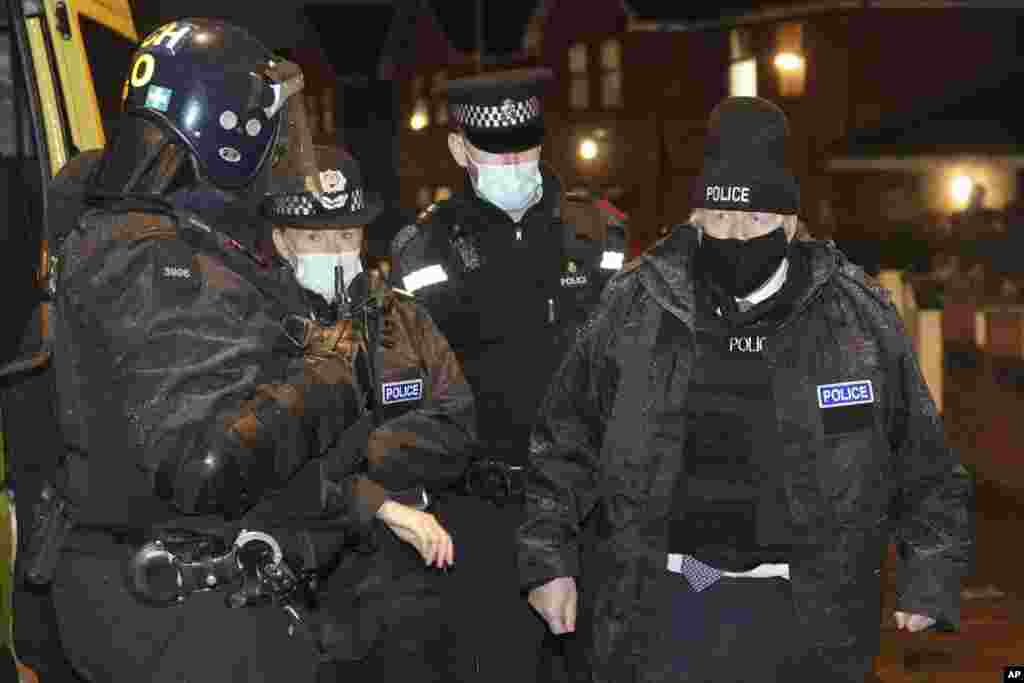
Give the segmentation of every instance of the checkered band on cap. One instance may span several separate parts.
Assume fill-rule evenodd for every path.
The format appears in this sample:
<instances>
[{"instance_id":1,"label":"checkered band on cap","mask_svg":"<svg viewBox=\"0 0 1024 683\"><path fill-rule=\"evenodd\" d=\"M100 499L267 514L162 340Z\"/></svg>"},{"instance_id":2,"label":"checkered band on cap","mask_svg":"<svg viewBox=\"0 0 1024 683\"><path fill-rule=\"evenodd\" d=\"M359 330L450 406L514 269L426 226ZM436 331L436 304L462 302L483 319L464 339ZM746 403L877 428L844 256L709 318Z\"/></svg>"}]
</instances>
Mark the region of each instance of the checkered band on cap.
<instances>
[{"instance_id":1,"label":"checkered band on cap","mask_svg":"<svg viewBox=\"0 0 1024 683\"><path fill-rule=\"evenodd\" d=\"M303 193L273 196L267 211L271 217L295 217L334 216L358 213L366 208L364 194L362 188L356 188L350 191L329 193Z\"/></svg>"},{"instance_id":2,"label":"checkered band on cap","mask_svg":"<svg viewBox=\"0 0 1024 683\"><path fill-rule=\"evenodd\" d=\"M451 115L459 125L466 128L491 129L510 128L527 124L538 118L541 112L541 105L539 97L534 96L524 100L507 99L496 105L483 105L459 103L451 106Z\"/></svg>"}]
</instances>

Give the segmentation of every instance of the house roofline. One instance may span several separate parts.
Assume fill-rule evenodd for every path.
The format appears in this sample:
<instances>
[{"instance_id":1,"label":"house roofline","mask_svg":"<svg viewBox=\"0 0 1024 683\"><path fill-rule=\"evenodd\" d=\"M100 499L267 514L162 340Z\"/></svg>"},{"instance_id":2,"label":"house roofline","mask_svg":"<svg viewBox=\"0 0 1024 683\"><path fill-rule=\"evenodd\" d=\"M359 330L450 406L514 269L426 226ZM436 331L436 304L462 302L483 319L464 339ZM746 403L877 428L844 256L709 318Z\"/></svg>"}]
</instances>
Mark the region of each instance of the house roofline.
<instances>
[{"instance_id":1,"label":"house roofline","mask_svg":"<svg viewBox=\"0 0 1024 683\"><path fill-rule=\"evenodd\" d=\"M1024 154L1016 153L987 153L980 151L940 154L900 155L895 154L857 157L853 156L834 156L826 162L826 171L896 171L929 172L939 166L955 163L975 162L984 163L997 162L1018 170L1024 168Z\"/></svg>"},{"instance_id":2,"label":"house roofline","mask_svg":"<svg viewBox=\"0 0 1024 683\"><path fill-rule=\"evenodd\" d=\"M786 6L769 7L721 19L701 21L667 21L649 20L637 18L635 12L628 12L627 30L631 32L695 32L731 28L742 25L751 25L799 18L826 13L870 9L936 9L977 8L977 4L961 0L823 0L816 2L811 2Z\"/></svg>"}]
</instances>

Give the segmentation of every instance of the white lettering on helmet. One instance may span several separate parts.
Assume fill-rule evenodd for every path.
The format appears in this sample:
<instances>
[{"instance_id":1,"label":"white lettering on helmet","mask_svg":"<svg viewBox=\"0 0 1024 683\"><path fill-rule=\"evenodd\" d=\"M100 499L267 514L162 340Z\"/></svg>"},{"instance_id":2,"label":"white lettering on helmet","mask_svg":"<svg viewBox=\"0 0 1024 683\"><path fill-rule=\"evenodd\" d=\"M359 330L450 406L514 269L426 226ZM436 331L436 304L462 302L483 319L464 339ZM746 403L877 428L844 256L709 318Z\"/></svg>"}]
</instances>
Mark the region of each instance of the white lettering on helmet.
<instances>
[{"instance_id":1,"label":"white lettering on helmet","mask_svg":"<svg viewBox=\"0 0 1024 683\"><path fill-rule=\"evenodd\" d=\"M405 289L412 293L421 288L449 280L444 270L440 265L435 264L414 271L403 278L403 282Z\"/></svg>"},{"instance_id":2,"label":"white lettering on helmet","mask_svg":"<svg viewBox=\"0 0 1024 683\"><path fill-rule=\"evenodd\" d=\"M167 43L165 47L173 52L179 42L194 29L191 25L185 25L178 29L176 22L165 26L158 32L149 37L140 47L161 46L164 40L167 39Z\"/></svg>"}]
</instances>

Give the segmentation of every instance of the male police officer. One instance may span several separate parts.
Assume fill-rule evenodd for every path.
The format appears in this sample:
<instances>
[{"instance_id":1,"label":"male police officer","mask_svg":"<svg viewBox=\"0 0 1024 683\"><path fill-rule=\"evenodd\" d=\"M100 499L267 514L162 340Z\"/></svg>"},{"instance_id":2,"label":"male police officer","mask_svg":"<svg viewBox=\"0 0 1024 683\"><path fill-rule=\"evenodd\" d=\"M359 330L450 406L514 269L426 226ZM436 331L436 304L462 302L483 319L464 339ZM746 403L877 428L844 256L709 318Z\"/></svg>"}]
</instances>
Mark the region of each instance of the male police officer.
<instances>
[{"instance_id":1,"label":"male police officer","mask_svg":"<svg viewBox=\"0 0 1024 683\"><path fill-rule=\"evenodd\" d=\"M784 164L787 121L780 108L761 98L727 98L711 115L708 146L693 225L680 226L613 279L592 322L557 373L535 432L528 483L527 521L519 532L521 581L555 633L576 628L576 577L582 577L589 657L597 682L698 681L864 681L879 644L880 562L891 532L902 550L896 624L911 631L958 625L959 585L970 551L966 474L944 442L941 423L896 310L882 289L829 243L795 239L799 198L797 182ZM597 553L580 557L579 526L592 514L598 528Z\"/></svg>"},{"instance_id":2,"label":"male police officer","mask_svg":"<svg viewBox=\"0 0 1024 683\"><path fill-rule=\"evenodd\" d=\"M316 147L317 169L324 192L309 192L306 177L273 178L263 213L276 225L273 234L277 260L294 270L316 322L307 354L316 363L337 359L358 369L355 373L370 400L375 418L358 445L367 451L366 476L392 491L395 499L382 505L377 517L396 534L382 533L374 553L347 553L327 581L323 604L335 622L354 625L351 636L324 642L333 664L323 666L320 681L407 680L425 683L448 681L450 649L440 592L441 572L452 564L454 550L450 536L434 516L439 512L433 492L446 489L461 478L472 453L475 425L472 393L454 353L423 307L410 296L391 289L366 261L367 227L381 212L382 201L366 189L358 162L342 147Z\"/></svg>"},{"instance_id":3,"label":"male police officer","mask_svg":"<svg viewBox=\"0 0 1024 683\"><path fill-rule=\"evenodd\" d=\"M537 651L544 632L517 590L513 559L513 532L521 512L521 469L527 458L529 433L544 389L574 332L598 297L603 280L622 265L625 241L620 231L608 228L599 210L586 200L568 201L555 175L540 163L543 136L542 87L552 76L546 69L508 71L451 81L446 89L454 130L447 139L454 160L468 172L464 191L426 210L417 224L400 231L392 245L392 278L425 304L459 356L477 399L482 467L468 476L469 490L505 503L497 509L467 497L454 501L449 523L459 551L454 587L458 594L458 637L463 680L532 680L536 675Z\"/></svg>"},{"instance_id":4,"label":"male police officer","mask_svg":"<svg viewBox=\"0 0 1024 683\"><path fill-rule=\"evenodd\" d=\"M61 226L56 365L61 427L68 450L46 529L58 518L74 523L57 566L53 589L62 640L76 671L91 681L315 681L314 650L282 608L229 609L279 597L275 589L299 586L300 572L316 562L298 535L277 532L285 517L327 516L340 536L365 537L388 492L340 459L313 460L335 444L359 411L347 366L312 366L304 362L308 308L292 273L271 268L252 246L270 231L257 212L271 163L300 165L312 142L291 105L301 101L302 78L297 66L278 60L243 30L215 20L187 19L164 26L141 42L125 85L125 108L116 137L102 155L82 154L55 180L66 195L84 191L94 206Z\"/></svg>"}]
</instances>

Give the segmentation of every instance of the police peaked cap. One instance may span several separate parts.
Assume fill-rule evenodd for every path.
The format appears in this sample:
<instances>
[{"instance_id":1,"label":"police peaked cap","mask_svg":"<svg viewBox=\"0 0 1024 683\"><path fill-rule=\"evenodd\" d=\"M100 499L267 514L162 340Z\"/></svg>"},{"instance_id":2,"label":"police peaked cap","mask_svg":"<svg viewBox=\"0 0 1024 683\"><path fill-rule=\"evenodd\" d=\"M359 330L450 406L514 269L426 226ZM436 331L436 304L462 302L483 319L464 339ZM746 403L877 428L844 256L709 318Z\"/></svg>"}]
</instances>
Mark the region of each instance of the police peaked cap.
<instances>
[{"instance_id":1,"label":"police peaked cap","mask_svg":"<svg viewBox=\"0 0 1024 683\"><path fill-rule=\"evenodd\" d=\"M544 68L501 71L448 81L445 89L451 118L464 133L472 145L487 152L500 153L524 151L541 145L544 137L542 98L545 87L553 78L551 70Z\"/></svg>"},{"instance_id":2,"label":"police peaked cap","mask_svg":"<svg viewBox=\"0 0 1024 683\"><path fill-rule=\"evenodd\" d=\"M295 175L271 174L270 187L262 206L264 216L276 225L304 229L341 229L369 224L382 212L383 204L377 195L368 193L364 185L359 163L343 146L314 146L318 178L308 178Z\"/></svg>"}]
</instances>

